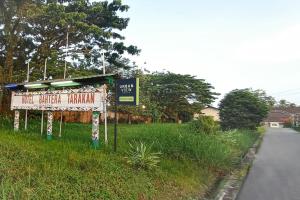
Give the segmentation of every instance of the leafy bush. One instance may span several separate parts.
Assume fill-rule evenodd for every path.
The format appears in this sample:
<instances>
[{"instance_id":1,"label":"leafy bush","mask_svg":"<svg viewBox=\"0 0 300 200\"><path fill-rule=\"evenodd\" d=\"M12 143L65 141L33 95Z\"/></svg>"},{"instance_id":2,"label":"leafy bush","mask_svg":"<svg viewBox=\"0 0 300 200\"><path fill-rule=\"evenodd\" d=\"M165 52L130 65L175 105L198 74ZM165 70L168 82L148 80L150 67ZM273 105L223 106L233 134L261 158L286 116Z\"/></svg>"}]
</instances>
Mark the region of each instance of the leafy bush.
<instances>
[{"instance_id":1,"label":"leafy bush","mask_svg":"<svg viewBox=\"0 0 300 200\"><path fill-rule=\"evenodd\" d=\"M292 128L293 126L293 122L291 121L286 122L284 124L284 128Z\"/></svg>"},{"instance_id":2,"label":"leafy bush","mask_svg":"<svg viewBox=\"0 0 300 200\"><path fill-rule=\"evenodd\" d=\"M152 145L148 147L142 142L139 143L135 143L134 145L130 143L129 142L130 148L130 149L128 153L127 152L128 156L124 158L127 160L127 163L139 169L151 169L156 168L158 163L160 162L160 157L158 156L162 154L159 152L153 153L151 147L153 146Z\"/></svg>"},{"instance_id":3,"label":"leafy bush","mask_svg":"<svg viewBox=\"0 0 300 200\"><path fill-rule=\"evenodd\" d=\"M249 89L242 89L240 90L234 90L230 92L221 100L219 108L220 108L220 112L221 126L223 130L238 129L248 129L255 130L260 124L265 117L267 117L269 108L268 103L264 98L260 97L256 92Z\"/></svg>"},{"instance_id":4,"label":"leafy bush","mask_svg":"<svg viewBox=\"0 0 300 200\"><path fill-rule=\"evenodd\" d=\"M217 130L218 132L219 127L218 123L214 121L212 117L210 116L201 116L196 119L197 120L192 121L189 125L191 129L192 130L198 133L212 134L216 133Z\"/></svg>"}]
</instances>

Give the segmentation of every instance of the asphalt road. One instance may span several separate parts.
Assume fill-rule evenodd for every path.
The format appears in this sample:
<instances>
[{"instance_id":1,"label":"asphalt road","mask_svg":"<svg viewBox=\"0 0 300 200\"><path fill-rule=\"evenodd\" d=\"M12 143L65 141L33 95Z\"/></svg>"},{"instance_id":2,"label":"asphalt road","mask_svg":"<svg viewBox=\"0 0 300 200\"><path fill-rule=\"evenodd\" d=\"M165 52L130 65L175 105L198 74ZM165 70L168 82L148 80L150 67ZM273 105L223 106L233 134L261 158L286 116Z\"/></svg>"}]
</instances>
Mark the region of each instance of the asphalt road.
<instances>
[{"instance_id":1,"label":"asphalt road","mask_svg":"<svg viewBox=\"0 0 300 200\"><path fill-rule=\"evenodd\" d=\"M290 129L268 129L263 141L262 145L255 159L254 163L237 199L239 200L300 200L300 134Z\"/></svg>"}]
</instances>

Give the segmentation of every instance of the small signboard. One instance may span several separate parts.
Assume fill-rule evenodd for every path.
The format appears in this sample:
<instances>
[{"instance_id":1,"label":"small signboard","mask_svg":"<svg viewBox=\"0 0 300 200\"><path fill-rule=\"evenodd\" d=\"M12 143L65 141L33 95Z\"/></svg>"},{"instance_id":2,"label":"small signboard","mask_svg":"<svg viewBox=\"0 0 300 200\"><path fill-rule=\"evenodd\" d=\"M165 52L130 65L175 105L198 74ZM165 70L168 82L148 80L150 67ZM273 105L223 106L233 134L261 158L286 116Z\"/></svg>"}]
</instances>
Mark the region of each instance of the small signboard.
<instances>
[{"instance_id":1,"label":"small signboard","mask_svg":"<svg viewBox=\"0 0 300 200\"><path fill-rule=\"evenodd\" d=\"M139 78L132 78L130 79L123 79L117 80L116 86L117 88L116 101L117 105L128 105L135 106L139 105Z\"/></svg>"},{"instance_id":2,"label":"small signboard","mask_svg":"<svg viewBox=\"0 0 300 200\"><path fill-rule=\"evenodd\" d=\"M60 90L48 91L26 92L12 92L11 110L19 110L24 109L29 110L62 111L93 111L104 112L104 105L106 97L106 90L104 86L99 88L86 88L78 89Z\"/></svg>"}]
</instances>

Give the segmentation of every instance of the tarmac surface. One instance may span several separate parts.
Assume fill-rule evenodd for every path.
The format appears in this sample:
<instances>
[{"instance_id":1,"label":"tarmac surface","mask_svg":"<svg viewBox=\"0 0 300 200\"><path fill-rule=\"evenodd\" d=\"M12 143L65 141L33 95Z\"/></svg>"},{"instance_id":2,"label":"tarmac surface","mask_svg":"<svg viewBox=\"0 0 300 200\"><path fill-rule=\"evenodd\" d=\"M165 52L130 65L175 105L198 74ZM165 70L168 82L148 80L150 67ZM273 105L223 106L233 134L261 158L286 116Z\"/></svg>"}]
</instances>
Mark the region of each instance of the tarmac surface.
<instances>
[{"instance_id":1,"label":"tarmac surface","mask_svg":"<svg viewBox=\"0 0 300 200\"><path fill-rule=\"evenodd\" d=\"M280 128L278 129L275 128L266 130L267 131L255 160L247 178L238 196L237 200L300 200L300 134L293 130Z\"/></svg>"}]
</instances>

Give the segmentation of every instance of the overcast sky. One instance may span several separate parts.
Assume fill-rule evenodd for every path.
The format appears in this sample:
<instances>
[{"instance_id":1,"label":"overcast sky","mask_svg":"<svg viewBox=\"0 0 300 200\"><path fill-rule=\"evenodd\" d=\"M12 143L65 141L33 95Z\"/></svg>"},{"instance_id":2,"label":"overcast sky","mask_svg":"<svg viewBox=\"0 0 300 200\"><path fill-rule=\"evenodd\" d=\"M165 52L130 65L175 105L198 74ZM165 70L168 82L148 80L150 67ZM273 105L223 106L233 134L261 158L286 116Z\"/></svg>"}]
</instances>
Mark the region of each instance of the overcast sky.
<instances>
[{"instance_id":1,"label":"overcast sky","mask_svg":"<svg viewBox=\"0 0 300 200\"><path fill-rule=\"evenodd\" d=\"M139 56L133 58L138 64L152 71L165 69L172 72L184 74L191 74L207 80L215 87L217 92L224 94L236 88L243 88L264 89L271 95L275 96L278 100L283 98L300 105L300 0L294 0L193 0L126 0L122 2L129 5L131 10L125 15L131 18L129 26L123 33L126 37L126 42L136 45L143 51Z\"/></svg>"}]
</instances>

